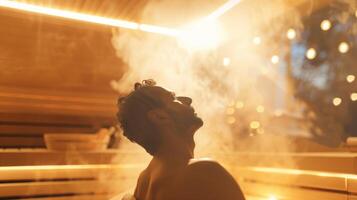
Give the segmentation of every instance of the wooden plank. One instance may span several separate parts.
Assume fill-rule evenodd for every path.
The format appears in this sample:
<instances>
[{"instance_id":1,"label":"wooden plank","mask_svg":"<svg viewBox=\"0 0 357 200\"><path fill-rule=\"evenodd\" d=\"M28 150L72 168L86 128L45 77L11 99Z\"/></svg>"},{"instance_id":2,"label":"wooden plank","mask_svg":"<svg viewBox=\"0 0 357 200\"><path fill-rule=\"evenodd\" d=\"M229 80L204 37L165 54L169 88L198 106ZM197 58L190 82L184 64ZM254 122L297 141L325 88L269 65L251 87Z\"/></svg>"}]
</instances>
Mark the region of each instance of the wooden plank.
<instances>
[{"instance_id":1,"label":"wooden plank","mask_svg":"<svg viewBox=\"0 0 357 200\"><path fill-rule=\"evenodd\" d=\"M44 148L45 146L44 142L43 137L16 137L12 136L12 137L1 136L1 133L0 136L0 147L7 148L11 148L30 147L40 147Z\"/></svg>"},{"instance_id":2,"label":"wooden plank","mask_svg":"<svg viewBox=\"0 0 357 200\"><path fill-rule=\"evenodd\" d=\"M1 182L15 182L28 181L47 180L78 179L86 179L88 180L101 179L99 180L108 179L112 180L117 179L136 179L141 171L146 167L142 162L137 164L126 164L112 165L108 164L92 165L72 165L42 166L26 166L4 167L0 167L0 172Z\"/></svg>"},{"instance_id":3,"label":"wooden plank","mask_svg":"<svg viewBox=\"0 0 357 200\"><path fill-rule=\"evenodd\" d=\"M0 184L0 193L1 197L19 197L41 195L55 195L78 194L113 194L122 192L131 188L132 186L125 185L128 183L124 180L115 180L111 181L107 180L103 181L89 181L86 180L82 181L60 181L56 182L52 181L44 182L17 183L10 183Z\"/></svg>"},{"instance_id":4,"label":"wooden plank","mask_svg":"<svg viewBox=\"0 0 357 200\"><path fill-rule=\"evenodd\" d=\"M110 194L102 195L94 194L92 195L77 195L73 196L55 197L50 197L28 198L21 198L17 200L106 200L111 199L111 198L116 195Z\"/></svg>"},{"instance_id":5,"label":"wooden plank","mask_svg":"<svg viewBox=\"0 0 357 200\"><path fill-rule=\"evenodd\" d=\"M0 166L17 166L40 165L45 165L80 164L96 164L111 163L113 159L117 156L117 151L88 152L70 152L72 151L67 152L55 151L41 150L35 151L27 150L23 150L19 149L21 150L17 150L7 151L5 150L0 153Z\"/></svg>"},{"instance_id":6,"label":"wooden plank","mask_svg":"<svg viewBox=\"0 0 357 200\"><path fill-rule=\"evenodd\" d=\"M348 200L357 200L357 195L349 195Z\"/></svg>"},{"instance_id":7,"label":"wooden plank","mask_svg":"<svg viewBox=\"0 0 357 200\"><path fill-rule=\"evenodd\" d=\"M13 124L15 125L0 124L0 133L24 135L31 135L36 136L34 135L40 136L44 134L42 133L95 133L96 129L92 126L88 125L80 125L76 126L74 125L70 126L70 125L66 126L59 124L58 125L54 124L50 125L42 124L27 125L17 124L19 125Z\"/></svg>"},{"instance_id":8,"label":"wooden plank","mask_svg":"<svg viewBox=\"0 0 357 200\"><path fill-rule=\"evenodd\" d=\"M326 189L335 190L346 192L347 190L346 183L346 179L343 174L339 174L323 172L315 171L315 172L300 170L296 170L269 168L261 168L249 167L247 168L241 168L234 171L234 174L237 174L238 178L242 178L248 180L270 184L285 185L291 187L306 187Z\"/></svg>"},{"instance_id":9,"label":"wooden plank","mask_svg":"<svg viewBox=\"0 0 357 200\"><path fill-rule=\"evenodd\" d=\"M95 124L95 122L104 122L108 123L108 118L96 116L84 116L58 115L60 114L52 115L48 114L30 113L1 113L0 111L0 122L2 123L11 124L15 122L17 123L20 122L24 124L55 124L63 126L87 126L91 124Z\"/></svg>"},{"instance_id":10,"label":"wooden plank","mask_svg":"<svg viewBox=\"0 0 357 200\"><path fill-rule=\"evenodd\" d=\"M119 164L117 163L133 164L140 163L138 164L147 163L150 161L151 157L145 153L141 148L139 153L135 151L140 149L134 143L131 147L127 147L133 149L129 151L119 151L115 149L102 151L88 152L70 152L58 151L51 151L44 149L6 149L0 150L0 166L27 166L50 165L74 165L81 164L79 165L90 164Z\"/></svg>"},{"instance_id":11,"label":"wooden plank","mask_svg":"<svg viewBox=\"0 0 357 200\"><path fill-rule=\"evenodd\" d=\"M349 176L347 180L347 184L348 192L352 193L357 195L357 175L353 175L355 176Z\"/></svg>"},{"instance_id":12,"label":"wooden plank","mask_svg":"<svg viewBox=\"0 0 357 200\"><path fill-rule=\"evenodd\" d=\"M357 174L357 166L355 163L357 159L357 153L341 152L303 153L243 153L235 153L217 154L213 156L220 160L224 161L228 161L230 166L249 167L253 166L260 167L285 168L290 169L296 169L328 172L350 174Z\"/></svg>"},{"instance_id":13,"label":"wooden plank","mask_svg":"<svg viewBox=\"0 0 357 200\"><path fill-rule=\"evenodd\" d=\"M276 199L293 200L297 200L301 199L308 200L336 200L348 200L348 193L339 193L326 190L327 191L293 187L284 187L276 185L270 184L264 184L248 182L241 182L241 186L243 191L247 195L256 196L260 196L267 199L272 196L276 197Z\"/></svg>"}]
</instances>

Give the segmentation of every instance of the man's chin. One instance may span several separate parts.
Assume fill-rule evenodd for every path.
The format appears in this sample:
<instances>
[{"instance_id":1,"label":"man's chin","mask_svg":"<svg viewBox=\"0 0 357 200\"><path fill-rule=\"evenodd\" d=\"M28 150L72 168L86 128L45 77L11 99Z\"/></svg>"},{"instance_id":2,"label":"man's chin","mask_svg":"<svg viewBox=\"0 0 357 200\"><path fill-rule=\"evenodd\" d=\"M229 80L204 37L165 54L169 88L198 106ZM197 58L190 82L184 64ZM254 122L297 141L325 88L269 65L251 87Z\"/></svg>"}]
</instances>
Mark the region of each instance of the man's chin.
<instances>
[{"instance_id":1,"label":"man's chin","mask_svg":"<svg viewBox=\"0 0 357 200\"><path fill-rule=\"evenodd\" d=\"M191 126L191 128L190 128L193 133L197 131L200 127L202 127L204 123L202 119L198 117L195 117L194 121L193 119L193 124Z\"/></svg>"}]
</instances>

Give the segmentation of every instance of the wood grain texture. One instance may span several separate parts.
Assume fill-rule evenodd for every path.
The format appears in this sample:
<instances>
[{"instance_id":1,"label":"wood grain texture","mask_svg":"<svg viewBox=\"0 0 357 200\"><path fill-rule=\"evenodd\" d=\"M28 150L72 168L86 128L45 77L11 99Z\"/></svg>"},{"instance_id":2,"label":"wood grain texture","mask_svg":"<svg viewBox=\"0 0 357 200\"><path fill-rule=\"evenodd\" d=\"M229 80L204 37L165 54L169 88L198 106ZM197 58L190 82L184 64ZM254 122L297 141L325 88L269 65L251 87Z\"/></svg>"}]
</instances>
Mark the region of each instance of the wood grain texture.
<instances>
[{"instance_id":1,"label":"wood grain texture","mask_svg":"<svg viewBox=\"0 0 357 200\"><path fill-rule=\"evenodd\" d=\"M120 79L126 69L126 65L117 57L111 42L112 33L110 27L91 24L5 9L1 8L0 17L0 128L0 135L6 136L10 134L22 136L32 134L37 136L47 132L95 132L98 128L115 124L116 100L119 95L110 88L110 81ZM13 144L13 138L0 141L0 148ZM35 1L41 4L46 4L50 1ZM32 142L25 142L24 147Z\"/></svg>"}]
</instances>

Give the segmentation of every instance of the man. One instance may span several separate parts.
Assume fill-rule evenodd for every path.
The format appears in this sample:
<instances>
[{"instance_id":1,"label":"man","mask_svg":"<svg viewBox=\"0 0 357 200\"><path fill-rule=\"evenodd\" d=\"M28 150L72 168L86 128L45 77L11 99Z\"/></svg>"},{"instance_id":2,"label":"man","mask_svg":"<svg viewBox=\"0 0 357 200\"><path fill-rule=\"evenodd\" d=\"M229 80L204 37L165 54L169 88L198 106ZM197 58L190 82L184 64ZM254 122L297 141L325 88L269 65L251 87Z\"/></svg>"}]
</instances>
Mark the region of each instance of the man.
<instances>
[{"instance_id":1,"label":"man","mask_svg":"<svg viewBox=\"0 0 357 200\"><path fill-rule=\"evenodd\" d=\"M194 110L191 106L192 100L188 97L176 97L173 93L168 91L161 87L155 86L154 80L145 80L143 84L135 83L135 90L125 97L120 99L118 103L119 111L117 115L125 136L130 140L137 143L143 147L153 158L147 168L140 174L135 191L134 196L136 200L244 200L244 196L234 178L220 165L216 162L212 161L192 161L195 144L193 137L195 132L203 125L203 121L197 116Z\"/></svg>"}]
</instances>

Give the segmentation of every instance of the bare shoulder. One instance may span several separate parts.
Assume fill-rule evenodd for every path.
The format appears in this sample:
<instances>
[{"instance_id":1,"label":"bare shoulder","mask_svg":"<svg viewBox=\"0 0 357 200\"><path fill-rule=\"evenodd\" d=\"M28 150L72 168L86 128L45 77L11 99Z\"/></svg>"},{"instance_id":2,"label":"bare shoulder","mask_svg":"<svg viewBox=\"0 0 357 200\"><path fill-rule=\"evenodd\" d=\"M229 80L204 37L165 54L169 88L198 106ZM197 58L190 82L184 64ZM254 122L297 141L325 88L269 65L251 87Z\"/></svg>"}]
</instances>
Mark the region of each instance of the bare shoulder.
<instances>
[{"instance_id":1,"label":"bare shoulder","mask_svg":"<svg viewBox=\"0 0 357 200\"><path fill-rule=\"evenodd\" d=\"M212 160L198 160L190 163L185 171L182 176L182 181L180 185L180 193L181 199L193 199L198 200L202 199L209 200L218 200L222 199L231 200L244 200L243 194L238 184L234 179L232 175L221 165L217 162Z\"/></svg>"},{"instance_id":2,"label":"bare shoulder","mask_svg":"<svg viewBox=\"0 0 357 200\"><path fill-rule=\"evenodd\" d=\"M228 173L225 168L216 161L215 160L207 159L192 159L187 167L187 172L189 172L197 170L212 170L216 172L217 173L222 173L226 172Z\"/></svg>"},{"instance_id":3,"label":"bare shoulder","mask_svg":"<svg viewBox=\"0 0 357 200\"><path fill-rule=\"evenodd\" d=\"M134 192L134 196L139 199L147 192L148 184L148 174L147 169L144 169L140 174L137 180L137 184Z\"/></svg>"}]
</instances>

